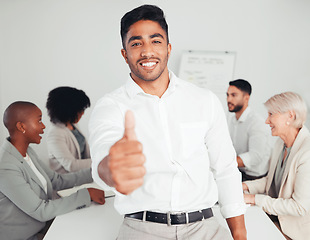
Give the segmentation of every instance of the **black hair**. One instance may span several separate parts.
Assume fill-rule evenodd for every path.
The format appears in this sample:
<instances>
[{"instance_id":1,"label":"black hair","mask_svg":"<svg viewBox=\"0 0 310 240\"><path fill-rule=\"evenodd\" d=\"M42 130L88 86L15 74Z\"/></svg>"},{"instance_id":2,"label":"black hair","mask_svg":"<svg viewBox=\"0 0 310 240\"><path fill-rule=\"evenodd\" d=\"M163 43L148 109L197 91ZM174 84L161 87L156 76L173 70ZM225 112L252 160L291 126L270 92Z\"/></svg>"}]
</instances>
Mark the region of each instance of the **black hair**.
<instances>
[{"instance_id":1,"label":"black hair","mask_svg":"<svg viewBox=\"0 0 310 240\"><path fill-rule=\"evenodd\" d=\"M47 101L46 106L48 113L51 122L56 123L68 123L68 122L72 123L76 121L79 113L83 111L90 106L90 100L83 90L79 90L71 87L64 86L60 87L54 89L49 92Z\"/></svg>"},{"instance_id":2,"label":"black hair","mask_svg":"<svg viewBox=\"0 0 310 240\"><path fill-rule=\"evenodd\" d=\"M241 79L236 79L238 80L230 81L229 84L230 86L234 86L241 90L242 91L249 94L250 95L251 95L252 89L252 88L249 82L245 80Z\"/></svg>"},{"instance_id":3,"label":"black hair","mask_svg":"<svg viewBox=\"0 0 310 240\"><path fill-rule=\"evenodd\" d=\"M128 12L122 17L121 22L121 32L120 30L122 41L123 47L125 50L125 42L126 36L129 30L130 26L137 22L141 20L150 20L158 23L161 27L166 33L167 39L167 43L169 43L168 31L168 27L167 23L165 19L164 12L158 7L154 5L143 5L141 6L136 8Z\"/></svg>"}]
</instances>

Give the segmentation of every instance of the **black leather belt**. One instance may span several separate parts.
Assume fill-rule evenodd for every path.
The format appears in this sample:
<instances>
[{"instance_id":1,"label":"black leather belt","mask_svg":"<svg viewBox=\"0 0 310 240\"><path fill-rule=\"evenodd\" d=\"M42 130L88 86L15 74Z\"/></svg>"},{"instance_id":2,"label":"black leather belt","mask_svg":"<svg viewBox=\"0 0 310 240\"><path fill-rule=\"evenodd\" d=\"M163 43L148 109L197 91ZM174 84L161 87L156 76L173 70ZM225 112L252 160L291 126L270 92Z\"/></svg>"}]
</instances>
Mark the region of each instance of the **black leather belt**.
<instances>
[{"instance_id":1,"label":"black leather belt","mask_svg":"<svg viewBox=\"0 0 310 240\"><path fill-rule=\"evenodd\" d=\"M174 225L191 223L204 220L213 216L213 213L211 208L207 208L199 211L192 212L186 213L187 212L174 214L167 212L169 213L160 213L148 211L144 211L128 214L125 215L126 218L132 218L142 220L159 223L170 225Z\"/></svg>"}]
</instances>

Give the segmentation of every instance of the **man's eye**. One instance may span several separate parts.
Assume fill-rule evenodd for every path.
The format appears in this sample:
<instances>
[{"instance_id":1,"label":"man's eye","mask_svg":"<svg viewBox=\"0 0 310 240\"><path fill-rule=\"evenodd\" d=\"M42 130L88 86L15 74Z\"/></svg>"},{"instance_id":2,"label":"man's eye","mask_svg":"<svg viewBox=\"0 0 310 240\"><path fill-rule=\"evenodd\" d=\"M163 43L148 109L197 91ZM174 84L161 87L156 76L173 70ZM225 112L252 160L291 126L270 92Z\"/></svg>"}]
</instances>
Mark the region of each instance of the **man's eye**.
<instances>
[{"instance_id":1,"label":"man's eye","mask_svg":"<svg viewBox=\"0 0 310 240\"><path fill-rule=\"evenodd\" d=\"M153 43L158 44L160 44L162 42L158 40L154 40Z\"/></svg>"},{"instance_id":2,"label":"man's eye","mask_svg":"<svg viewBox=\"0 0 310 240\"><path fill-rule=\"evenodd\" d=\"M141 45L140 43L133 43L131 46L133 47Z\"/></svg>"}]
</instances>

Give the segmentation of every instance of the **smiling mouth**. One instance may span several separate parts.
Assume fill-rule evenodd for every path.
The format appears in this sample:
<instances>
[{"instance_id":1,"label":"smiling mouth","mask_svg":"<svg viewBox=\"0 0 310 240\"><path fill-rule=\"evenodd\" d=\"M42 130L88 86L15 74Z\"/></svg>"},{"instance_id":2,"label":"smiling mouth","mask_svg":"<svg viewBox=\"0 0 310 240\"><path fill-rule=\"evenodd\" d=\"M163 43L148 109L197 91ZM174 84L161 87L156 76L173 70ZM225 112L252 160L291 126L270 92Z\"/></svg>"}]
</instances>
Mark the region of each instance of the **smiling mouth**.
<instances>
[{"instance_id":1,"label":"smiling mouth","mask_svg":"<svg viewBox=\"0 0 310 240\"><path fill-rule=\"evenodd\" d=\"M233 107L234 105L230 103L228 103L228 107Z\"/></svg>"},{"instance_id":2,"label":"smiling mouth","mask_svg":"<svg viewBox=\"0 0 310 240\"><path fill-rule=\"evenodd\" d=\"M140 65L142 65L144 67L151 67L157 64L156 62L148 62L144 63L140 63Z\"/></svg>"},{"instance_id":3,"label":"smiling mouth","mask_svg":"<svg viewBox=\"0 0 310 240\"><path fill-rule=\"evenodd\" d=\"M143 60L139 63L142 68L147 69L154 69L159 62L160 61L152 59L148 59L146 62L145 59Z\"/></svg>"}]
</instances>

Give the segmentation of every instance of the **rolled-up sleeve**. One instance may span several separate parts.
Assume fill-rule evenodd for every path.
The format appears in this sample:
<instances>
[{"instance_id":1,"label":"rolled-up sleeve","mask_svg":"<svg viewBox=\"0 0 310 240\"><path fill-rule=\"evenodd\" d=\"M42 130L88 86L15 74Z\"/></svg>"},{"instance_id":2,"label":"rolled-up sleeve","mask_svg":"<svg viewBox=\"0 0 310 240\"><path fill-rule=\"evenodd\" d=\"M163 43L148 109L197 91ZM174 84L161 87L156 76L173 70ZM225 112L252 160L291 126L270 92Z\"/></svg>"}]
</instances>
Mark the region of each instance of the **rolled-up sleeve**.
<instances>
[{"instance_id":1,"label":"rolled-up sleeve","mask_svg":"<svg viewBox=\"0 0 310 240\"><path fill-rule=\"evenodd\" d=\"M227 218L238 216L245 213L245 206L242 189L241 179L241 175L237 167L236 156L229 133L225 116L222 106L217 97L214 94L213 99L214 102L212 114L213 118L211 122L211 127L205 138L206 145L209 153L211 167L218 189L219 195L218 197L222 215Z\"/></svg>"}]
</instances>

